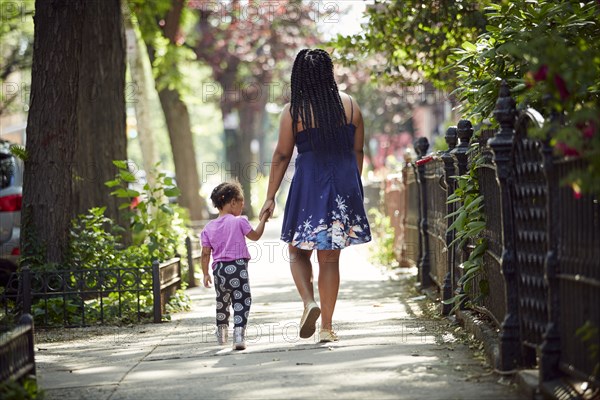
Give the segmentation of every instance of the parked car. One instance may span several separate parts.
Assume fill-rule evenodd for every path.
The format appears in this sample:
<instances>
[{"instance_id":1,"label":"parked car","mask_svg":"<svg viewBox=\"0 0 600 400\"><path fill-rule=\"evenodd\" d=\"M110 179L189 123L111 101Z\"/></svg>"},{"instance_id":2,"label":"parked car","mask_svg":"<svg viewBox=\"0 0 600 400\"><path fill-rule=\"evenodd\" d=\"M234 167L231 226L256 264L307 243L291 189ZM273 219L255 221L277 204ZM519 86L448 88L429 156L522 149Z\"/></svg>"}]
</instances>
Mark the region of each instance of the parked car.
<instances>
[{"instance_id":1,"label":"parked car","mask_svg":"<svg viewBox=\"0 0 600 400\"><path fill-rule=\"evenodd\" d=\"M20 249L19 245L20 239L22 194L23 176L23 162L10 153L11 142L0 140L0 285L3 287L8 280L10 273L16 271L20 254Z\"/></svg>"}]
</instances>

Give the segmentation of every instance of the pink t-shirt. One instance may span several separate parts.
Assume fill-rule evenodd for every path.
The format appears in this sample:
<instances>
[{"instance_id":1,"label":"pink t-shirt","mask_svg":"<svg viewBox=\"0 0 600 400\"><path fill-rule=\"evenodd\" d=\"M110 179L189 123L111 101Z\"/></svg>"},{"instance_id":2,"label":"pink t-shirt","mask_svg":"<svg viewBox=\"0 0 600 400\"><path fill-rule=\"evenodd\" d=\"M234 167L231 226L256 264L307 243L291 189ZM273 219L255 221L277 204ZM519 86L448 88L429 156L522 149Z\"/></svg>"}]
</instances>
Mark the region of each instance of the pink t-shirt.
<instances>
[{"instance_id":1,"label":"pink t-shirt","mask_svg":"<svg viewBox=\"0 0 600 400\"><path fill-rule=\"evenodd\" d=\"M216 263L220 261L231 261L239 259L250 259L250 255L246 243L245 236L253 229L246 217L242 216L235 217L231 214L227 214L211 221L206 225L201 233L201 242L203 247L210 247L212 250L213 264L213 270Z\"/></svg>"}]
</instances>

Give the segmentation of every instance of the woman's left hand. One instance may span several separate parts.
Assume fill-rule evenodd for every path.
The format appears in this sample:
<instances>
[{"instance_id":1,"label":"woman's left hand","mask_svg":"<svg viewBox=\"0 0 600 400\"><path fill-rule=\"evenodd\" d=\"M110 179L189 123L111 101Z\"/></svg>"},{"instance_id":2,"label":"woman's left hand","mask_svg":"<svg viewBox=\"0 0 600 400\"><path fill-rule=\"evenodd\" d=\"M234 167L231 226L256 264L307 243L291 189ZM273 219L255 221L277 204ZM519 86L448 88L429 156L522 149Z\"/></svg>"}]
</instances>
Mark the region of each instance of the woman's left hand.
<instances>
[{"instance_id":1,"label":"woman's left hand","mask_svg":"<svg viewBox=\"0 0 600 400\"><path fill-rule=\"evenodd\" d=\"M262 219L264 212L268 212L270 216L272 216L275 208L276 202L272 199L267 199L264 204L259 214L259 219Z\"/></svg>"}]
</instances>

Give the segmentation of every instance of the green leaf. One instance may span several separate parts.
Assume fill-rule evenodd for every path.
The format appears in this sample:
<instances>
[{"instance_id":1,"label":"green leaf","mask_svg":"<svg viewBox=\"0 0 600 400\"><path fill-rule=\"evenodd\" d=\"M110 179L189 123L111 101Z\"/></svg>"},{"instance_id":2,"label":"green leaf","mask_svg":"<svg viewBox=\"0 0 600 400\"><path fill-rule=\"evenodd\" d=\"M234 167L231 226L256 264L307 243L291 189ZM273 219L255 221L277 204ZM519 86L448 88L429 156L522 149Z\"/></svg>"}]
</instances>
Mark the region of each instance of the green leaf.
<instances>
[{"instance_id":1,"label":"green leaf","mask_svg":"<svg viewBox=\"0 0 600 400\"><path fill-rule=\"evenodd\" d=\"M132 183L137 181L137 179L134 174L133 174L130 172L125 170L121 170L120 172L119 170L119 175L122 180L128 183Z\"/></svg>"},{"instance_id":2,"label":"green leaf","mask_svg":"<svg viewBox=\"0 0 600 400\"><path fill-rule=\"evenodd\" d=\"M132 231L135 233L142 233L140 232L144 231L144 224L137 222L135 223L134 223L132 227Z\"/></svg>"},{"instance_id":3,"label":"green leaf","mask_svg":"<svg viewBox=\"0 0 600 400\"><path fill-rule=\"evenodd\" d=\"M510 90L511 94L516 94L521 92L527 89L527 85L523 83L517 85L513 88Z\"/></svg>"},{"instance_id":4,"label":"green leaf","mask_svg":"<svg viewBox=\"0 0 600 400\"><path fill-rule=\"evenodd\" d=\"M462 230L465 222L466 220L466 213L461 213L451 225L448 229L448 231L450 231L454 229L458 230Z\"/></svg>"},{"instance_id":5,"label":"green leaf","mask_svg":"<svg viewBox=\"0 0 600 400\"><path fill-rule=\"evenodd\" d=\"M113 160L113 164L118 168L124 170L128 170L128 166L127 161L121 160Z\"/></svg>"},{"instance_id":6,"label":"green leaf","mask_svg":"<svg viewBox=\"0 0 600 400\"><path fill-rule=\"evenodd\" d=\"M120 181L118 180L110 180L105 182L105 185L110 188L113 187L119 186L120 185Z\"/></svg>"},{"instance_id":7,"label":"green leaf","mask_svg":"<svg viewBox=\"0 0 600 400\"><path fill-rule=\"evenodd\" d=\"M483 202L483 196L478 196L477 198L469 203L465 206L465 210L468 211L472 210L473 208Z\"/></svg>"},{"instance_id":8,"label":"green leaf","mask_svg":"<svg viewBox=\"0 0 600 400\"><path fill-rule=\"evenodd\" d=\"M447 204L451 204L459 202L463 199L462 198L458 196L455 197L451 199L449 196L448 199Z\"/></svg>"},{"instance_id":9,"label":"green leaf","mask_svg":"<svg viewBox=\"0 0 600 400\"><path fill-rule=\"evenodd\" d=\"M120 188L116 190L112 192L111 191L111 195L115 196L119 198L126 198L133 197L129 195L129 189Z\"/></svg>"},{"instance_id":10,"label":"green leaf","mask_svg":"<svg viewBox=\"0 0 600 400\"><path fill-rule=\"evenodd\" d=\"M466 278L473 278L473 275L478 274L481 270L481 269L474 266L471 267L465 270L465 275L463 275L465 278L466 281Z\"/></svg>"},{"instance_id":11,"label":"green leaf","mask_svg":"<svg viewBox=\"0 0 600 400\"><path fill-rule=\"evenodd\" d=\"M470 260L477 258L483 255L485 252L487 248L487 244L484 242L475 247L475 248L472 252L469 257Z\"/></svg>"},{"instance_id":12,"label":"green leaf","mask_svg":"<svg viewBox=\"0 0 600 400\"><path fill-rule=\"evenodd\" d=\"M162 211L170 215L173 215L174 213L173 209L169 206L166 204L161 204L159 207Z\"/></svg>"},{"instance_id":13,"label":"green leaf","mask_svg":"<svg viewBox=\"0 0 600 400\"><path fill-rule=\"evenodd\" d=\"M477 46L468 41L464 41L466 42L463 42L462 47L464 49L471 52L476 52L477 50Z\"/></svg>"},{"instance_id":14,"label":"green leaf","mask_svg":"<svg viewBox=\"0 0 600 400\"><path fill-rule=\"evenodd\" d=\"M181 194L180 190L176 187L172 187L164 190L164 194L168 197L176 197L180 195Z\"/></svg>"},{"instance_id":15,"label":"green leaf","mask_svg":"<svg viewBox=\"0 0 600 400\"><path fill-rule=\"evenodd\" d=\"M12 154L23 161L27 161L29 157L29 155L25 147L20 145L11 145L10 148L10 153Z\"/></svg>"},{"instance_id":16,"label":"green leaf","mask_svg":"<svg viewBox=\"0 0 600 400\"><path fill-rule=\"evenodd\" d=\"M465 226L470 230L478 230L484 229L486 225L485 221L474 221L469 223Z\"/></svg>"},{"instance_id":17,"label":"green leaf","mask_svg":"<svg viewBox=\"0 0 600 400\"><path fill-rule=\"evenodd\" d=\"M465 213L465 210L462 206L461 208L451 213L444 216L445 219L451 218L462 213Z\"/></svg>"}]
</instances>

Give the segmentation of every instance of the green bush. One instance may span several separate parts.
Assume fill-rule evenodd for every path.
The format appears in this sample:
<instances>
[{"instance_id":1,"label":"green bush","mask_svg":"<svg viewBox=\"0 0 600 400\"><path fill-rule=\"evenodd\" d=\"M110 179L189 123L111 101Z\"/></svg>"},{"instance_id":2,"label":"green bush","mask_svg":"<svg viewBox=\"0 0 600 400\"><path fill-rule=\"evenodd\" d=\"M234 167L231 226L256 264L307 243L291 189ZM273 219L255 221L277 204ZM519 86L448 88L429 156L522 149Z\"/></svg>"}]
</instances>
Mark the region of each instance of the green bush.
<instances>
[{"instance_id":1,"label":"green bush","mask_svg":"<svg viewBox=\"0 0 600 400\"><path fill-rule=\"evenodd\" d=\"M0 382L0 397L4 400L44 400L44 392L39 389L37 385L37 381L32 377L27 377L22 382L12 381Z\"/></svg>"},{"instance_id":2,"label":"green bush","mask_svg":"<svg viewBox=\"0 0 600 400\"><path fill-rule=\"evenodd\" d=\"M105 270L135 269L140 277L139 287L133 280L133 274L124 274L119 278L111 272L102 275L103 282L99 282L100 276L95 272L83 277L85 286L91 289L97 289L100 293L93 295L82 293L69 294L67 298L59 297L37 300L31 305L36 324L53 325L66 325L92 324L100 322L102 316L105 323L132 323L138 321L138 295L140 308L139 313L142 321L150 320L153 315L152 276L150 268L154 260L163 262L179 254L185 254L185 238L188 234L186 223L189 219L186 210L179 206L169 204L168 198L180 194L171 179L162 173L157 173L155 184L145 184L141 193L128 187L136 179L127 169L127 163L123 161L114 161L119 170L114 180L109 181L105 184L114 189L112 194L126 201L120 207L130 220L133 233L133 244L127 247L123 245L122 233L126 230L105 215L105 207L93 208L73 220L70 232L69 247L64 265L36 263L34 271ZM190 299L179 291L168 308L168 312L189 309ZM124 287L148 289L141 292L101 293L116 287L118 283ZM66 274L67 284L75 288L82 277L80 272ZM182 276L187 272L185 257L182 257ZM56 282L55 287L61 287L62 282ZM132 197L136 199L136 204L131 202ZM84 313L86 321L81 321Z\"/></svg>"},{"instance_id":3,"label":"green bush","mask_svg":"<svg viewBox=\"0 0 600 400\"><path fill-rule=\"evenodd\" d=\"M459 281L464 291L450 299L444 301L445 304L454 304L453 311L465 301L474 305L489 294L489 282L485 276L483 256L487 248L487 241L481 237L481 233L486 227L486 220L484 210L484 198L479 189L478 170L482 162L481 156L477 151L479 142L475 141L471 145L472 161L469 166L469 171L464 175L455 177L457 182L457 188L448 198L447 202L461 204L457 210L445 217L448 218L455 217L448 231L455 230L455 238L448 247L457 245L457 249L463 249L468 245L474 246L467 260L462 263L463 274ZM477 291L473 286L476 281L478 285ZM472 297L473 293L477 295Z\"/></svg>"},{"instance_id":4,"label":"green bush","mask_svg":"<svg viewBox=\"0 0 600 400\"><path fill-rule=\"evenodd\" d=\"M390 218L382 213L376 208L371 208L368 213L372 224L372 231L376 246L371 247L371 262L377 265L392 269L398 267L399 263L395 255L394 249L395 233L390 221Z\"/></svg>"},{"instance_id":5,"label":"green bush","mask_svg":"<svg viewBox=\"0 0 600 400\"><path fill-rule=\"evenodd\" d=\"M155 184L145 183L142 193L128 187L137 180L128 169L127 161L113 161L119 170L114 180L106 182L107 186L113 188L112 195L125 200L120 207L131 222L131 226L133 234L133 245L138 246L143 245L147 247L151 260L165 261L177 255L178 245L184 242L188 232L182 214L181 208L173 206L168 202L168 198L178 196L180 192L171 178L162 173L154 171L148 172L156 177Z\"/></svg>"}]
</instances>

